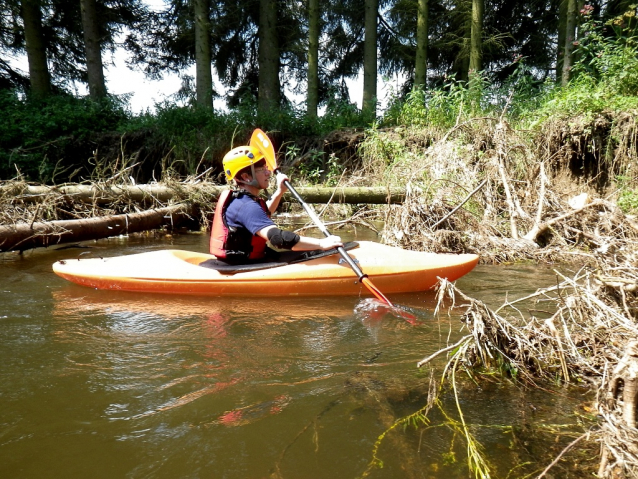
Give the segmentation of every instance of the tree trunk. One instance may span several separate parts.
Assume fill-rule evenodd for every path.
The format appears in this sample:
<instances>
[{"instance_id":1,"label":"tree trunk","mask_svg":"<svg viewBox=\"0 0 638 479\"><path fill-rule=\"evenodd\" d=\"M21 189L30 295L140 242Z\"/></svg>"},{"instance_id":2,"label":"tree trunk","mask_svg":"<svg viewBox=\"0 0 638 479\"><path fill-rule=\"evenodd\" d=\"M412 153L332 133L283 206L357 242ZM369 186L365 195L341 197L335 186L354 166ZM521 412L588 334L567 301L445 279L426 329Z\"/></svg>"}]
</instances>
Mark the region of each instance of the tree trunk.
<instances>
[{"instance_id":1,"label":"tree trunk","mask_svg":"<svg viewBox=\"0 0 638 479\"><path fill-rule=\"evenodd\" d=\"M70 185L58 187L38 186L28 186L24 188L19 188L8 186L0 187L0 196L13 196L15 201L30 203L45 201L63 196L70 201L100 205L112 203L116 199L123 199L135 202L157 201L162 202L186 197L194 192L200 191L214 198L218 197L226 187L203 184L195 185L181 185L177 189L160 185L130 185L114 186L106 188L89 185ZM330 201L334 203L357 204L395 204L402 203L405 198L405 189L401 188L369 187L349 187L339 188L317 187L298 187L297 190L307 203L326 203ZM283 195L286 201L295 201L289 193Z\"/></svg>"},{"instance_id":2,"label":"tree trunk","mask_svg":"<svg viewBox=\"0 0 638 479\"><path fill-rule=\"evenodd\" d=\"M471 7L472 3L468 0L455 0L451 3L454 5L455 15L463 15L466 19L458 26L459 33L463 38L463 43L458 50L452 64L451 72L457 80L464 82L468 81L468 76L471 45L471 36L472 18Z\"/></svg>"},{"instance_id":3,"label":"tree trunk","mask_svg":"<svg viewBox=\"0 0 638 479\"><path fill-rule=\"evenodd\" d=\"M80 0L86 59L89 93L91 98L98 99L106 97L107 92L105 83L101 53L101 48L100 31L97 11L96 0Z\"/></svg>"},{"instance_id":4,"label":"tree trunk","mask_svg":"<svg viewBox=\"0 0 638 479\"><path fill-rule=\"evenodd\" d=\"M571 70L572 66L574 45L576 29L576 10L577 0L568 0L565 35L564 53L563 60L561 82L563 86L567 85L570 79Z\"/></svg>"},{"instance_id":5,"label":"tree trunk","mask_svg":"<svg viewBox=\"0 0 638 479\"><path fill-rule=\"evenodd\" d=\"M122 200L140 203L166 202L170 200L187 198L195 192L216 198L226 187L210 185L205 183L195 185L181 184L176 187L169 187L161 185L123 185L106 187L93 185L68 185L56 187L44 186L28 186L24 187L8 185L0 188L0 195L6 197L14 197L13 202L22 202L27 203L42 202L54 200L59 201L62 196L65 201L100 205L111 204L116 200Z\"/></svg>"},{"instance_id":6,"label":"tree trunk","mask_svg":"<svg viewBox=\"0 0 638 479\"><path fill-rule=\"evenodd\" d=\"M275 109L279 106L280 100L279 61L279 49L277 29L277 0L260 0L259 35L259 57L258 108L261 113L266 113Z\"/></svg>"},{"instance_id":7,"label":"tree trunk","mask_svg":"<svg viewBox=\"0 0 638 479\"><path fill-rule=\"evenodd\" d=\"M302 198L308 203L313 203L324 204L329 202L337 204L393 204L402 203L405 199L405 190L400 188L394 188L390 189L383 187L350 187L338 188L312 187L300 187L296 189ZM288 201L295 202L294 198L287 192L284 196L284 200Z\"/></svg>"},{"instance_id":8,"label":"tree trunk","mask_svg":"<svg viewBox=\"0 0 638 479\"><path fill-rule=\"evenodd\" d=\"M196 99L197 105L203 107L211 109L213 105L212 98L212 84L211 61L212 63L210 40L210 7L209 0L193 0L194 13L195 19L195 49L196 71Z\"/></svg>"},{"instance_id":9,"label":"tree trunk","mask_svg":"<svg viewBox=\"0 0 638 479\"><path fill-rule=\"evenodd\" d=\"M317 118L317 112L319 93L319 53L320 19L319 0L309 0L309 28L308 39L309 43L308 58L308 81L307 104L307 116L310 118Z\"/></svg>"},{"instance_id":10,"label":"tree trunk","mask_svg":"<svg viewBox=\"0 0 638 479\"><path fill-rule=\"evenodd\" d=\"M562 83L562 77L563 63L565 51L565 41L567 26L567 18L568 0L560 0L559 7L559 17L557 37L557 50L556 73L556 83Z\"/></svg>"},{"instance_id":11,"label":"tree trunk","mask_svg":"<svg viewBox=\"0 0 638 479\"><path fill-rule=\"evenodd\" d=\"M414 87L425 89L427 78L427 63L428 35L428 0L418 0L417 29L417 44L416 53L415 76Z\"/></svg>"},{"instance_id":12,"label":"tree trunk","mask_svg":"<svg viewBox=\"0 0 638 479\"><path fill-rule=\"evenodd\" d=\"M21 4L21 13L24 25L25 40L29 69L31 92L36 96L42 97L47 96L50 92L50 78L47 61L45 43L43 34L41 6L39 0L23 0Z\"/></svg>"},{"instance_id":13,"label":"tree trunk","mask_svg":"<svg viewBox=\"0 0 638 479\"><path fill-rule=\"evenodd\" d=\"M184 205L176 205L170 207L138 213L86 219L45 222L27 223L10 226L0 226L0 252L13 251L22 251L37 247L45 247L63 243L91 240L156 229L163 225L175 225L188 217Z\"/></svg>"},{"instance_id":14,"label":"tree trunk","mask_svg":"<svg viewBox=\"0 0 638 479\"><path fill-rule=\"evenodd\" d=\"M469 78L471 72L475 73L479 72L483 69L482 62L483 55L482 48L483 21L484 11L484 0L472 0L472 10L471 31L470 36L471 40L470 59L468 77Z\"/></svg>"},{"instance_id":15,"label":"tree trunk","mask_svg":"<svg viewBox=\"0 0 638 479\"><path fill-rule=\"evenodd\" d=\"M364 77L362 107L362 111L366 114L372 116L376 116L377 91L377 29L378 5L378 0L365 0L365 27L364 50Z\"/></svg>"}]
</instances>

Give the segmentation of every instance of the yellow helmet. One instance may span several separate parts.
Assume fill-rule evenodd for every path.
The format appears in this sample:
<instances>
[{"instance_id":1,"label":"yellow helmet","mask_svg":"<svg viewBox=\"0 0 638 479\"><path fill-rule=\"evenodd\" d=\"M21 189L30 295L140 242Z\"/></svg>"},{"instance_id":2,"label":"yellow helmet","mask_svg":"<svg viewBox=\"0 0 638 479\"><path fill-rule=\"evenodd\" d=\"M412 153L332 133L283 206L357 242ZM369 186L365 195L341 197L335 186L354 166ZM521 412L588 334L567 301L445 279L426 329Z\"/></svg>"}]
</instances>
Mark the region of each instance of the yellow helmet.
<instances>
[{"instance_id":1,"label":"yellow helmet","mask_svg":"<svg viewBox=\"0 0 638 479\"><path fill-rule=\"evenodd\" d=\"M233 180L238 172L247 167L255 164L264 158L264 156L257 147L250 146L241 146L233 149L226 154L223 159L223 166L226 177L228 181Z\"/></svg>"}]
</instances>

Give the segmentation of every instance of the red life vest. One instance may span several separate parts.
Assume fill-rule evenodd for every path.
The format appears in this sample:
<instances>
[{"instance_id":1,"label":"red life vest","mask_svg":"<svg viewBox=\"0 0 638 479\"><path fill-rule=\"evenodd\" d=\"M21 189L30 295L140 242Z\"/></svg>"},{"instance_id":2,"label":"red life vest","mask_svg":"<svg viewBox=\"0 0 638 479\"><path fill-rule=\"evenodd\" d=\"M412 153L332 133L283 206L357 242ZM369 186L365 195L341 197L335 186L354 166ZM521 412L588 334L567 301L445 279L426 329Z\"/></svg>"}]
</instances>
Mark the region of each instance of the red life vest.
<instances>
[{"instance_id":1,"label":"red life vest","mask_svg":"<svg viewBox=\"0 0 638 479\"><path fill-rule=\"evenodd\" d=\"M213 223L211 230L210 245L210 253L221 259L229 260L235 262L244 262L244 261L264 258L265 254L267 241L259 236L254 235L244 228L236 228L228 226L226 218L226 211L232 200L246 194L259 203L266 214L270 217L270 213L264 200L251 194L244 190L225 190L219 197L214 214Z\"/></svg>"}]
</instances>

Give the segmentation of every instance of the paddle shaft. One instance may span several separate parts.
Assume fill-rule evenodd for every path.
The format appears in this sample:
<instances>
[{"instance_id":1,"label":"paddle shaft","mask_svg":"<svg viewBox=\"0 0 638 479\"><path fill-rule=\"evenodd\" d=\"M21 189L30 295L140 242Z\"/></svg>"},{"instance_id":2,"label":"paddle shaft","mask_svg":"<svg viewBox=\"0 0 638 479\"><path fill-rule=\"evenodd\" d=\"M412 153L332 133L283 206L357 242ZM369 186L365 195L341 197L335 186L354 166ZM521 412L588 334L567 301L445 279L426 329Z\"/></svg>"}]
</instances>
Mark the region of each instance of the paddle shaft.
<instances>
[{"instance_id":1,"label":"paddle shaft","mask_svg":"<svg viewBox=\"0 0 638 479\"><path fill-rule=\"evenodd\" d=\"M323 223L313 210L301 197L288 180L284 180L284 184L295 198L301 205L315 224L326 237L331 235ZM360 281L367 277L350 256L343 247L337 247L337 250L341 256L348 264L355 273Z\"/></svg>"},{"instance_id":2,"label":"paddle shaft","mask_svg":"<svg viewBox=\"0 0 638 479\"><path fill-rule=\"evenodd\" d=\"M250 145L256 147L263 154L267 164L273 173L277 173L279 169L277 165L276 156L272 143L265 133L259 129L256 129L251 136ZM348 255L343 247L337 247L337 251L350 267L357 276L360 283L364 284L372 294L392 308L395 308L392 304L374 284L369 279L356 264L352 258ZM326 237L330 236L329 232L311 207L306 203L292 186L288 180L284 180L284 184L301 205L320 230Z\"/></svg>"}]
</instances>

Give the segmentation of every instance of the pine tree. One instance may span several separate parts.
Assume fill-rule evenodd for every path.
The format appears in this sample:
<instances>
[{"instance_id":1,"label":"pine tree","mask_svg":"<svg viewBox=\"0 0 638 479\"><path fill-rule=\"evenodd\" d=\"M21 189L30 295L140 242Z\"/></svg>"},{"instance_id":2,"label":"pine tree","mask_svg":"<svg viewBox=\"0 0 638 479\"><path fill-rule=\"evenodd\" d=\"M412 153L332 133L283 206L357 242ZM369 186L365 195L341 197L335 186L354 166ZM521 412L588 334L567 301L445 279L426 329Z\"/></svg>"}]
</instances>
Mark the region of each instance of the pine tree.
<instances>
[{"instance_id":1,"label":"pine tree","mask_svg":"<svg viewBox=\"0 0 638 479\"><path fill-rule=\"evenodd\" d=\"M319 7L319 0L309 0L308 5L308 58L307 99L307 116L313 118L317 118L317 109L319 101L319 49L320 27L320 21L321 13Z\"/></svg>"},{"instance_id":2,"label":"pine tree","mask_svg":"<svg viewBox=\"0 0 638 479\"><path fill-rule=\"evenodd\" d=\"M365 0L365 31L364 50L363 73L363 90L362 109L365 115L376 116L377 90L377 76L378 72L377 65L377 38L378 34L377 30L378 16L378 0Z\"/></svg>"},{"instance_id":3,"label":"pine tree","mask_svg":"<svg viewBox=\"0 0 638 479\"><path fill-rule=\"evenodd\" d=\"M195 46L196 80L196 100L198 105L205 108L212 108L213 105L212 100L213 88L211 66L212 61L210 39L210 11L209 0L193 0L194 21L195 29Z\"/></svg>"},{"instance_id":4,"label":"pine tree","mask_svg":"<svg viewBox=\"0 0 638 479\"><path fill-rule=\"evenodd\" d=\"M414 85L420 88L425 87L427 79L427 65L428 35L428 0L418 0L417 21L417 30L416 37L417 37L415 70L414 79Z\"/></svg>"},{"instance_id":5,"label":"pine tree","mask_svg":"<svg viewBox=\"0 0 638 479\"><path fill-rule=\"evenodd\" d=\"M472 0L471 21L470 57L469 66L470 72L480 72L483 68L483 48L482 44L484 4L483 0Z\"/></svg>"},{"instance_id":6,"label":"pine tree","mask_svg":"<svg viewBox=\"0 0 638 479\"><path fill-rule=\"evenodd\" d=\"M39 0L23 0L21 3L21 15L24 27L25 47L28 59L30 83L30 89L32 94L39 97L45 97L50 93L51 87L47 60L45 39L44 37L41 5Z\"/></svg>"},{"instance_id":7,"label":"pine tree","mask_svg":"<svg viewBox=\"0 0 638 479\"><path fill-rule=\"evenodd\" d=\"M88 83L90 96L95 99L104 98L107 93L105 81L101 50L101 32L96 0L80 0L84 42L86 55L86 63Z\"/></svg>"},{"instance_id":8,"label":"pine tree","mask_svg":"<svg viewBox=\"0 0 638 479\"><path fill-rule=\"evenodd\" d=\"M279 41L277 30L278 11L277 10L278 4L277 0L260 0L259 21L258 33L259 41L259 72L258 95L258 107L260 112L266 113L279 107L280 99L280 83L279 79L280 69L280 58Z\"/></svg>"}]
</instances>

